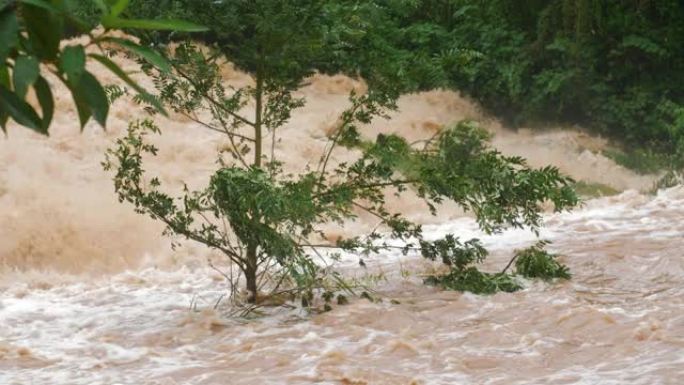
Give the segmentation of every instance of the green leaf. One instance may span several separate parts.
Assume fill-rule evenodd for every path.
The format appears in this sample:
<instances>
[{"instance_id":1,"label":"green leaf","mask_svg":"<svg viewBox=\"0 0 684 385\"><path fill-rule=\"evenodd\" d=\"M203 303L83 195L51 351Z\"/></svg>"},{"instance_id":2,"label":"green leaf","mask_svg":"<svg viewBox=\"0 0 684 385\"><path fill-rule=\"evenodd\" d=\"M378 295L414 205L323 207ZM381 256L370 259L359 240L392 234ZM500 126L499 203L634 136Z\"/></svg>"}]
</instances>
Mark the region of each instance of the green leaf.
<instances>
[{"instance_id":1,"label":"green leaf","mask_svg":"<svg viewBox=\"0 0 684 385\"><path fill-rule=\"evenodd\" d=\"M9 8L0 13L0 42L3 42L0 45L0 62L4 62L11 49L17 45L19 29L15 12Z\"/></svg>"},{"instance_id":2,"label":"green leaf","mask_svg":"<svg viewBox=\"0 0 684 385\"><path fill-rule=\"evenodd\" d=\"M47 10L51 12L56 13L60 12L60 10L59 9L54 7L50 2L42 0L20 0L17 2L38 7Z\"/></svg>"},{"instance_id":3,"label":"green leaf","mask_svg":"<svg viewBox=\"0 0 684 385\"><path fill-rule=\"evenodd\" d=\"M91 116L91 110L86 100L82 94L81 94L79 89L73 87L69 87L73 97L79 119L80 127L82 132L84 128Z\"/></svg>"},{"instance_id":4,"label":"green leaf","mask_svg":"<svg viewBox=\"0 0 684 385\"><path fill-rule=\"evenodd\" d=\"M110 15L115 17L120 15L123 10L125 10L128 5L130 1L131 0L119 0L112 6L111 10Z\"/></svg>"},{"instance_id":5,"label":"green leaf","mask_svg":"<svg viewBox=\"0 0 684 385\"><path fill-rule=\"evenodd\" d=\"M24 98L28 89L39 77L39 63L35 58L22 55L16 59L13 73L14 93L20 98Z\"/></svg>"},{"instance_id":6,"label":"green leaf","mask_svg":"<svg viewBox=\"0 0 684 385\"><path fill-rule=\"evenodd\" d=\"M165 116L168 116L162 104L155 98L144 89L140 86L123 71L118 65L113 62L108 58L104 56L96 54L90 54L89 56L98 61L125 82L148 101L161 113Z\"/></svg>"},{"instance_id":7,"label":"green leaf","mask_svg":"<svg viewBox=\"0 0 684 385\"><path fill-rule=\"evenodd\" d=\"M109 8L106 3L102 0L91 0L92 3L102 11L103 14L108 14L109 12Z\"/></svg>"},{"instance_id":8,"label":"green leaf","mask_svg":"<svg viewBox=\"0 0 684 385\"><path fill-rule=\"evenodd\" d=\"M5 63L4 62L0 62L0 86L4 86L9 89L10 87L10 78L8 69Z\"/></svg>"},{"instance_id":9,"label":"green leaf","mask_svg":"<svg viewBox=\"0 0 684 385\"><path fill-rule=\"evenodd\" d=\"M54 12L43 7L37 6L29 1L23 1L32 5L27 4L21 8L21 12L26 28L33 53L40 59L51 61L55 59L59 52L59 44L62 37L63 28L62 18L53 13ZM44 2L37 2L42 4Z\"/></svg>"},{"instance_id":10,"label":"green leaf","mask_svg":"<svg viewBox=\"0 0 684 385\"><path fill-rule=\"evenodd\" d=\"M148 61L150 63L165 73L169 73L171 70L171 65L164 57L151 49L137 44L129 40L111 37L107 37L102 39L104 41L114 42Z\"/></svg>"},{"instance_id":11,"label":"green leaf","mask_svg":"<svg viewBox=\"0 0 684 385\"><path fill-rule=\"evenodd\" d=\"M42 128L47 132L53 116L54 108L54 104L53 95L50 87L47 81L40 75L34 85L37 97L42 110Z\"/></svg>"},{"instance_id":12,"label":"green leaf","mask_svg":"<svg viewBox=\"0 0 684 385\"><path fill-rule=\"evenodd\" d=\"M86 58L84 49L80 44L75 46L68 46L63 49L60 59L59 67L67 76L70 83L75 86L78 82L81 76L85 71Z\"/></svg>"},{"instance_id":13,"label":"green leaf","mask_svg":"<svg viewBox=\"0 0 684 385\"><path fill-rule=\"evenodd\" d=\"M160 20L128 19L121 19L116 17L106 16L102 18L102 25L107 28L112 29L122 29L127 28L153 30L169 30L183 32L198 32L207 31L208 28L192 23L181 20L170 19Z\"/></svg>"},{"instance_id":14,"label":"green leaf","mask_svg":"<svg viewBox=\"0 0 684 385\"><path fill-rule=\"evenodd\" d=\"M88 34L93 30L94 26L92 22L83 18L95 16L98 21L101 13L97 12L93 15L89 16L88 13L82 15L78 15L79 6L78 2L75 6L70 5L73 0L61 0L65 2L63 7L66 9L59 14L63 19L64 23L68 26L68 32L69 36L77 36L81 34Z\"/></svg>"},{"instance_id":15,"label":"green leaf","mask_svg":"<svg viewBox=\"0 0 684 385\"><path fill-rule=\"evenodd\" d=\"M30 128L42 134L47 134L47 131L42 128L41 119L29 104L22 100L15 94L3 86L0 86L0 105L2 105L5 110L17 123Z\"/></svg>"},{"instance_id":16,"label":"green leaf","mask_svg":"<svg viewBox=\"0 0 684 385\"><path fill-rule=\"evenodd\" d=\"M9 72L7 67L4 61L0 61L0 87L4 86L9 89L10 85ZM0 103L0 127L6 135L6 124L9 118L9 114L5 110L2 103Z\"/></svg>"},{"instance_id":17,"label":"green leaf","mask_svg":"<svg viewBox=\"0 0 684 385\"><path fill-rule=\"evenodd\" d=\"M9 118L9 116L4 110L0 104L0 128L2 129L3 133L7 134L6 125L7 122Z\"/></svg>"},{"instance_id":18,"label":"green leaf","mask_svg":"<svg viewBox=\"0 0 684 385\"><path fill-rule=\"evenodd\" d=\"M80 93L90 108L92 115L95 119L103 128L106 127L106 120L108 113L109 105L105 91L96 78L90 72L85 72L82 76L78 86Z\"/></svg>"}]
</instances>

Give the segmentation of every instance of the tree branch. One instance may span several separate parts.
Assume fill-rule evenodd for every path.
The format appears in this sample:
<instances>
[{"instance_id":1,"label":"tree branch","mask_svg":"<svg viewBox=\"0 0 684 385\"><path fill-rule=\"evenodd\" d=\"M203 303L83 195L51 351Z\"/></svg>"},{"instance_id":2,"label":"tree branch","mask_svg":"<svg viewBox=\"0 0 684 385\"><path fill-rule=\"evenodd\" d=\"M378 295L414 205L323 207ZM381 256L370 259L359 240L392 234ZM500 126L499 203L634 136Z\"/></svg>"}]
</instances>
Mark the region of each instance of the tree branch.
<instances>
[{"instance_id":1,"label":"tree branch","mask_svg":"<svg viewBox=\"0 0 684 385\"><path fill-rule=\"evenodd\" d=\"M518 255L515 255L508 263L503 270L502 270L500 274L504 274L511 266L518 257Z\"/></svg>"},{"instance_id":2,"label":"tree branch","mask_svg":"<svg viewBox=\"0 0 684 385\"><path fill-rule=\"evenodd\" d=\"M328 163L332 153L342 133L344 127L350 123L353 119L356 112L360 106L360 104L354 104L351 110L347 111L349 112L347 118L340 124L338 129L335 135L331 141L329 139L330 147L325 154L321 156L321 162L319 162L320 173L320 177L319 182L323 180Z\"/></svg>"},{"instance_id":3,"label":"tree branch","mask_svg":"<svg viewBox=\"0 0 684 385\"><path fill-rule=\"evenodd\" d=\"M229 136L234 136L251 142L255 142L254 139L243 135L228 131L225 127L221 129L215 127L194 117L191 115L184 112L180 114L194 122L199 124L206 128L217 132L224 133Z\"/></svg>"},{"instance_id":4,"label":"tree branch","mask_svg":"<svg viewBox=\"0 0 684 385\"><path fill-rule=\"evenodd\" d=\"M234 118L239 121L253 127L256 124L243 117L231 110L226 108L209 94L203 93L202 96L209 101L216 107L227 113ZM177 65L172 63L173 68L178 74L195 87L195 89L199 89L198 85L194 81L190 76L182 71Z\"/></svg>"}]
</instances>

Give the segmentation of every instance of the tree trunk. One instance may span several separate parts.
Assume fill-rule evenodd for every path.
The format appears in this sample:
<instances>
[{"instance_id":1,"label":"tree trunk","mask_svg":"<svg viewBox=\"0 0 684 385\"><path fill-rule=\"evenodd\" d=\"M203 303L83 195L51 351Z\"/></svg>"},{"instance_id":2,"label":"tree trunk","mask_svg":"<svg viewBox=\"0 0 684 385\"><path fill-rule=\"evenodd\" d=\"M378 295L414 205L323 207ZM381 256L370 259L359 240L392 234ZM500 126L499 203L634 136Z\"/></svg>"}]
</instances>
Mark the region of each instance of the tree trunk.
<instances>
[{"instance_id":1,"label":"tree trunk","mask_svg":"<svg viewBox=\"0 0 684 385\"><path fill-rule=\"evenodd\" d=\"M262 162L262 149L263 143L262 139L263 99L263 72L261 64L257 68L256 74L255 103L255 114L254 129L255 149L253 166L260 169ZM245 266L246 286L249 293L248 301L251 303L257 303L258 298L257 275L257 256L258 242L254 241L247 244L247 262Z\"/></svg>"},{"instance_id":2,"label":"tree trunk","mask_svg":"<svg viewBox=\"0 0 684 385\"><path fill-rule=\"evenodd\" d=\"M246 281L246 287L249 294L248 298L248 302L252 303L256 303L258 298L257 275L257 247L255 244L247 245L247 263L244 270Z\"/></svg>"},{"instance_id":3,"label":"tree trunk","mask_svg":"<svg viewBox=\"0 0 684 385\"><path fill-rule=\"evenodd\" d=\"M256 77L255 104L256 102L255 111L255 122L254 126L255 132L255 145L254 166L260 169L262 161L262 148L263 144L262 139L262 126L263 104L263 77L261 70L257 70Z\"/></svg>"}]
</instances>

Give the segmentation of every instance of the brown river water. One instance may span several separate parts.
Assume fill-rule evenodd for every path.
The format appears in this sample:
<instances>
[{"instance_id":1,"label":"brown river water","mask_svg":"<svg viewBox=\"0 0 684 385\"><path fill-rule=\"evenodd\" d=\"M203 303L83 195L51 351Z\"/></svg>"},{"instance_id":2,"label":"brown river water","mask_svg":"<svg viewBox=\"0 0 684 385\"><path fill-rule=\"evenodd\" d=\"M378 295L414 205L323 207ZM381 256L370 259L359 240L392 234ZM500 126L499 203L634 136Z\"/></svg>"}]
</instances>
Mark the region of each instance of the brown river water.
<instances>
[{"instance_id":1,"label":"brown river water","mask_svg":"<svg viewBox=\"0 0 684 385\"><path fill-rule=\"evenodd\" d=\"M196 244L186 244L172 252L158 225L115 200L110 177L100 167L104 151L125 129L127 121L142 116L140 108L125 99L115 102L107 132L91 123L81 135L68 93L58 91L58 112L50 138L40 137L18 127L10 127L9 137L0 142L0 384L168 385L185 384L682 384L684 373L684 188L674 188L651 195L639 192L649 189L654 177L637 176L596 153L606 142L574 130L510 131L482 115L476 106L451 91L432 91L403 97L392 121L378 121L365 129L365 135L395 131L413 139L428 136L442 126L465 118L481 120L494 134L493 144L503 152L525 156L535 167L551 163L580 180L603 183L624 192L612 197L593 199L572 213L548 214L541 237L553 241L551 247L573 271L572 281L556 283L527 282L525 291L485 296L442 291L423 285L421 275L436 267L414 255L383 254L367 260L368 270L359 271L353 255L339 263L345 274L362 279L369 270L381 276L372 282L382 302L355 299L324 314L308 314L300 309L277 308L251 321L226 316L229 306L213 307L227 288L220 275L207 267L206 259L218 257ZM345 106L345 93L364 85L342 76L315 76L301 92L309 102L283 130L284 140L276 145L279 158L300 166L317 158L325 143L325 133ZM215 168L216 151L226 144L224 139L176 116L157 120L165 134L156 140L161 152L148 166L170 187L201 186ZM419 203L410 197L390 204L425 223L428 233L481 237L493 253L484 268L501 269L514 250L536 242L530 232L511 231L491 237L479 233L472 219L447 206L438 219L425 215ZM243 85L250 80L226 64L225 81ZM114 80L98 68L92 68L108 83ZM339 161L353 154L340 154Z\"/></svg>"}]
</instances>

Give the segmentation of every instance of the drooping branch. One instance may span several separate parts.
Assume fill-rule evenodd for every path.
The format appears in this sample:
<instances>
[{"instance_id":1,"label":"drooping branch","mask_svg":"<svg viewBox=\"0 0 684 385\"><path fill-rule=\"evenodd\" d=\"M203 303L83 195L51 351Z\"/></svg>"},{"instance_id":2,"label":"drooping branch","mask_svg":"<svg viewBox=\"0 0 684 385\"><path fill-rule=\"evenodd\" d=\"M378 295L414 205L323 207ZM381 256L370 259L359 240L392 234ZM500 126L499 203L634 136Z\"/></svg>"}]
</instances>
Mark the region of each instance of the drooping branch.
<instances>
[{"instance_id":1,"label":"drooping branch","mask_svg":"<svg viewBox=\"0 0 684 385\"><path fill-rule=\"evenodd\" d=\"M255 126L255 123L240 115L230 109L225 107L225 106L210 95L205 92L202 96L211 103L217 108L231 116L237 120L243 123L253 127ZM178 74L192 85L196 90L201 88L194 80L191 76L186 73L176 64L172 63L173 68Z\"/></svg>"},{"instance_id":2,"label":"drooping branch","mask_svg":"<svg viewBox=\"0 0 684 385\"><path fill-rule=\"evenodd\" d=\"M167 215L158 210L145 206L144 207L149 213L167 225L170 230L185 237L221 251L229 257L236 264L241 267L244 265L245 261L235 250L231 245L224 245L208 237L202 235L190 229L186 226L182 226L177 223ZM142 197L145 193L138 186L137 193Z\"/></svg>"},{"instance_id":3,"label":"drooping branch","mask_svg":"<svg viewBox=\"0 0 684 385\"><path fill-rule=\"evenodd\" d=\"M344 131L344 128L352 122L354 118L356 111L360 108L361 104L353 100L353 105L351 110L348 110L343 113L344 117L342 122L339 125L333 138L329 140L328 145L326 145L326 150L322 156L319 165L318 170L320 174L320 182L325 178L326 169L329 162L331 156L340 138Z\"/></svg>"},{"instance_id":4,"label":"drooping branch","mask_svg":"<svg viewBox=\"0 0 684 385\"><path fill-rule=\"evenodd\" d=\"M233 132L228 131L226 127L218 128L213 126L191 115L181 111L181 115L187 118L196 123L201 125L209 130L225 134L231 136L239 138L251 142L255 142L255 139L250 137Z\"/></svg>"}]
</instances>

